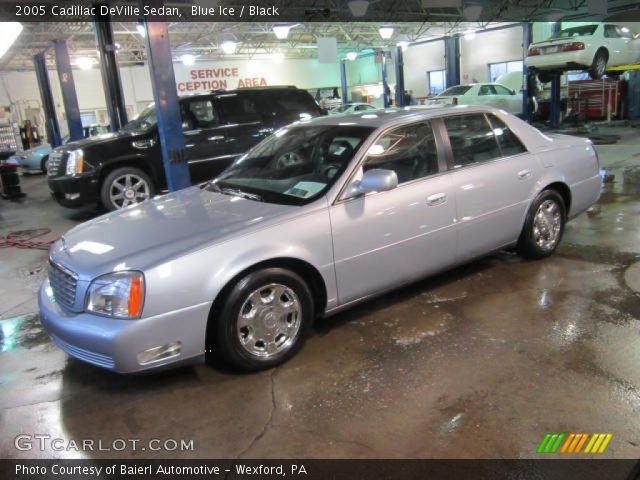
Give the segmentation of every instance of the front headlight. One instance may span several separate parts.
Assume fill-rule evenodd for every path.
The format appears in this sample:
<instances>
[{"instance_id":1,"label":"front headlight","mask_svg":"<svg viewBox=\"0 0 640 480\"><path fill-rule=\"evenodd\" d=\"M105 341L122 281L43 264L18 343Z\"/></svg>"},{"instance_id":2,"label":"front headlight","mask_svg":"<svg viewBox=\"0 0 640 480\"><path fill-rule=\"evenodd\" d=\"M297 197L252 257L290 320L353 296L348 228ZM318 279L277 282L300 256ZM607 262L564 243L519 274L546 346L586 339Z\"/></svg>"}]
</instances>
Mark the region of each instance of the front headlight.
<instances>
[{"instance_id":1,"label":"front headlight","mask_svg":"<svg viewBox=\"0 0 640 480\"><path fill-rule=\"evenodd\" d=\"M69 156L67 160L66 167L66 175L75 175L83 172L84 168L84 159L83 150L79 149L77 150L69 151Z\"/></svg>"},{"instance_id":2,"label":"front headlight","mask_svg":"<svg viewBox=\"0 0 640 480\"><path fill-rule=\"evenodd\" d=\"M129 271L125 272L117 272L104 275L92 281L88 289L86 307L87 311L113 317L131 319L140 317L144 301L145 291L143 274L139 272Z\"/></svg>"}]
</instances>

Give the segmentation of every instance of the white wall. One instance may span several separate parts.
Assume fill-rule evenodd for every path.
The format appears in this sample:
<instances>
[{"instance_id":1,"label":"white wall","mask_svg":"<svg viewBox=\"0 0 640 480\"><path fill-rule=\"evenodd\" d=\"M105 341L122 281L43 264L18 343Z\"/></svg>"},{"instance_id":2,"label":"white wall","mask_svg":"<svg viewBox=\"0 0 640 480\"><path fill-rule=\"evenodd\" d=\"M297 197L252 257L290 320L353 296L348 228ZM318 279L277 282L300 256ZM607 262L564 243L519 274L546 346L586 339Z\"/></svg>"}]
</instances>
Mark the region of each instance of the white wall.
<instances>
[{"instance_id":1,"label":"white wall","mask_svg":"<svg viewBox=\"0 0 640 480\"><path fill-rule=\"evenodd\" d=\"M461 69L461 83L484 82L489 81L489 75L488 64L494 63L518 60L523 60L523 50L522 46L523 34L521 25L516 27L478 33L473 40L460 39Z\"/></svg>"},{"instance_id":2,"label":"white wall","mask_svg":"<svg viewBox=\"0 0 640 480\"><path fill-rule=\"evenodd\" d=\"M428 92L427 87L427 71L440 70L445 69L444 48L444 41L438 41L410 46L404 53L404 68L405 90L413 90L415 96L420 97L427 96Z\"/></svg>"}]
</instances>

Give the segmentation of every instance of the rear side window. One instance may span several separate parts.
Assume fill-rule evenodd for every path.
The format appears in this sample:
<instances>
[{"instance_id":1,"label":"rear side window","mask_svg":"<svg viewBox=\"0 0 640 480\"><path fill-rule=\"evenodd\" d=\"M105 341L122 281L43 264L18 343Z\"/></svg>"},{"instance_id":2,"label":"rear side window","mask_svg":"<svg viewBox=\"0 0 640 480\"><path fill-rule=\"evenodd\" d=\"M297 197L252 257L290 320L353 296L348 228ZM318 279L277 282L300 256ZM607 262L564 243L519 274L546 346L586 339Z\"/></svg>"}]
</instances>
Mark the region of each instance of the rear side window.
<instances>
[{"instance_id":1,"label":"rear side window","mask_svg":"<svg viewBox=\"0 0 640 480\"><path fill-rule=\"evenodd\" d=\"M247 94L231 94L218 96L218 100L223 117L227 124L243 124L259 122L262 120L262 115L258 104L255 95Z\"/></svg>"},{"instance_id":2,"label":"rear side window","mask_svg":"<svg viewBox=\"0 0 640 480\"><path fill-rule=\"evenodd\" d=\"M488 161L501 157L501 152L491 126L488 122L484 114L469 114L446 117L443 119L448 132L454 159L454 168L458 168Z\"/></svg>"},{"instance_id":3,"label":"rear side window","mask_svg":"<svg viewBox=\"0 0 640 480\"><path fill-rule=\"evenodd\" d=\"M528 151L520 140L503 121L494 115L489 115L489 120L493 129L493 132L497 140L501 150L502 156L505 157L517 155Z\"/></svg>"},{"instance_id":4,"label":"rear side window","mask_svg":"<svg viewBox=\"0 0 640 480\"><path fill-rule=\"evenodd\" d=\"M302 119L319 116L319 108L308 92L300 90L283 90L281 91L265 93L265 100L271 116L275 118L279 123L282 122L288 123Z\"/></svg>"}]
</instances>

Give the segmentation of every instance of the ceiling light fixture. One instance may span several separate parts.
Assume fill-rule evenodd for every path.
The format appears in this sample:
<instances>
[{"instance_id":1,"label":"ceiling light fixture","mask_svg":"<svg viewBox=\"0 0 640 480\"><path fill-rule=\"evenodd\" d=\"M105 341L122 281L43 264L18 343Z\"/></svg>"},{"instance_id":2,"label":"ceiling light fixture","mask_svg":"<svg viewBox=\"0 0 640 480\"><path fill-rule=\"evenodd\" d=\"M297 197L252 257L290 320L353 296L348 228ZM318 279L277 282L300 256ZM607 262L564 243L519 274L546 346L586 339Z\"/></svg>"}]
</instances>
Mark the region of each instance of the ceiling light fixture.
<instances>
[{"instance_id":1,"label":"ceiling light fixture","mask_svg":"<svg viewBox=\"0 0 640 480\"><path fill-rule=\"evenodd\" d=\"M354 17L362 17L366 15L370 3L366 0L353 0L348 2L348 7Z\"/></svg>"},{"instance_id":2,"label":"ceiling light fixture","mask_svg":"<svg viewBox=\"0 0 640 480\"><path fill-rule=\"evenodd\" d=\"M383 26L379 28L379 33L382 39L386 40L390 39L393 35L394 31L393 27L387 26Z\"/></svg>"},{"instance_id":3,"label":"ceiling light fixture","mask_svg":"<svg viewBox=\"0 0 640 480\"><path fill-rule=\"evenodd\" d=\"M0 57L2 57L7 51L15 41L23 30L23 26L18 22L2 22L2 28L3 34L0 38Z\"/></svg>"},{"instance_id":4,"label":"ceiling light fixture","mask_svg":"<svg viewBox=\"0 0 640 480\"><path fill-rule=\"evenodd\" d=\"M234 54L236 52L237 48L237 42L230 40L226 40L226 41L221 42L220 47L225 54L230 55Z\"/></svg>"},{"instance_id":5,"label":"ceiling light fixture","mask_svg":"<svg viewBox=\"0 0 640 480\"><path fill-rule=\"evenodd\" d=\"M96 62L94 58L88 57L78 57L75 62L76 66L82 70L89 70L93 67Z\"/></svg>"},{"instance_id":6,"label":"ceiling light fixture","mask_svg":"<svg viewBox=\"0 0 640 480\"><path fill-rule=\"evenodd\" d=\"M196 58L194 55L190 54L184 54L180 57L180 61L186 66L190 66L194 65Z\"/></svg>"},{"instance_id":7,"label":"ceiling light fixture","mask_svg":"<svg viewBox=\"0 0 640 480\"><path fill-rule=\"evenodd\" d=\"M292 26L288 25L276 25L272 28L276 37L281 40L287 39L289 33Z\"/></svg>"},{"instance_id":8,"label":"ceiling light fixture","mask_svg":"<svg viewBox=\"0 0 640 480\"><path fill-rule=\"evenodd\" d=\"M346 59L350 61L355 61L357 58L359 53L351 51L353 52L347 52L346 55Z\"/></svg>"}]
</instances>

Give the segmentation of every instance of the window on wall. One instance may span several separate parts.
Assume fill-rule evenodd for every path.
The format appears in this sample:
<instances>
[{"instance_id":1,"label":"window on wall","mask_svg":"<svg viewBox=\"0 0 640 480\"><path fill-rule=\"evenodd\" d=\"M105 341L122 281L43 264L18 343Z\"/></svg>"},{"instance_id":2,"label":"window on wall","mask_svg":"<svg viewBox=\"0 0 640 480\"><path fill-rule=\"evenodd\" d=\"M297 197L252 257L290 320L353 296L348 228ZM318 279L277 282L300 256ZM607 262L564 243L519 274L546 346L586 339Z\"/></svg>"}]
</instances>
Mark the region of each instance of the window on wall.
<instances>
[{"instance_id":1,"label":"window on wall","mask_svg":"<svg viewBox=\"0 0 640 480\"><path fill-rule=\"evenodd\" d=\"M523 63L520 59L516 61L502 62L489 64L489 81L494 82L502 75L513 72L523 72Z\"/></svg>"},{"instance_id":2,"label":"window on wall","mask_svg":"<svg viewBox=\"0 0 640 480\"><path fill-rule=\"evenodd\" d=\"M436 70L432 71L427 71L427 91L431 94L435 95L443 92L446 88L446 70Z\"/></svg>"}]
</instances>

